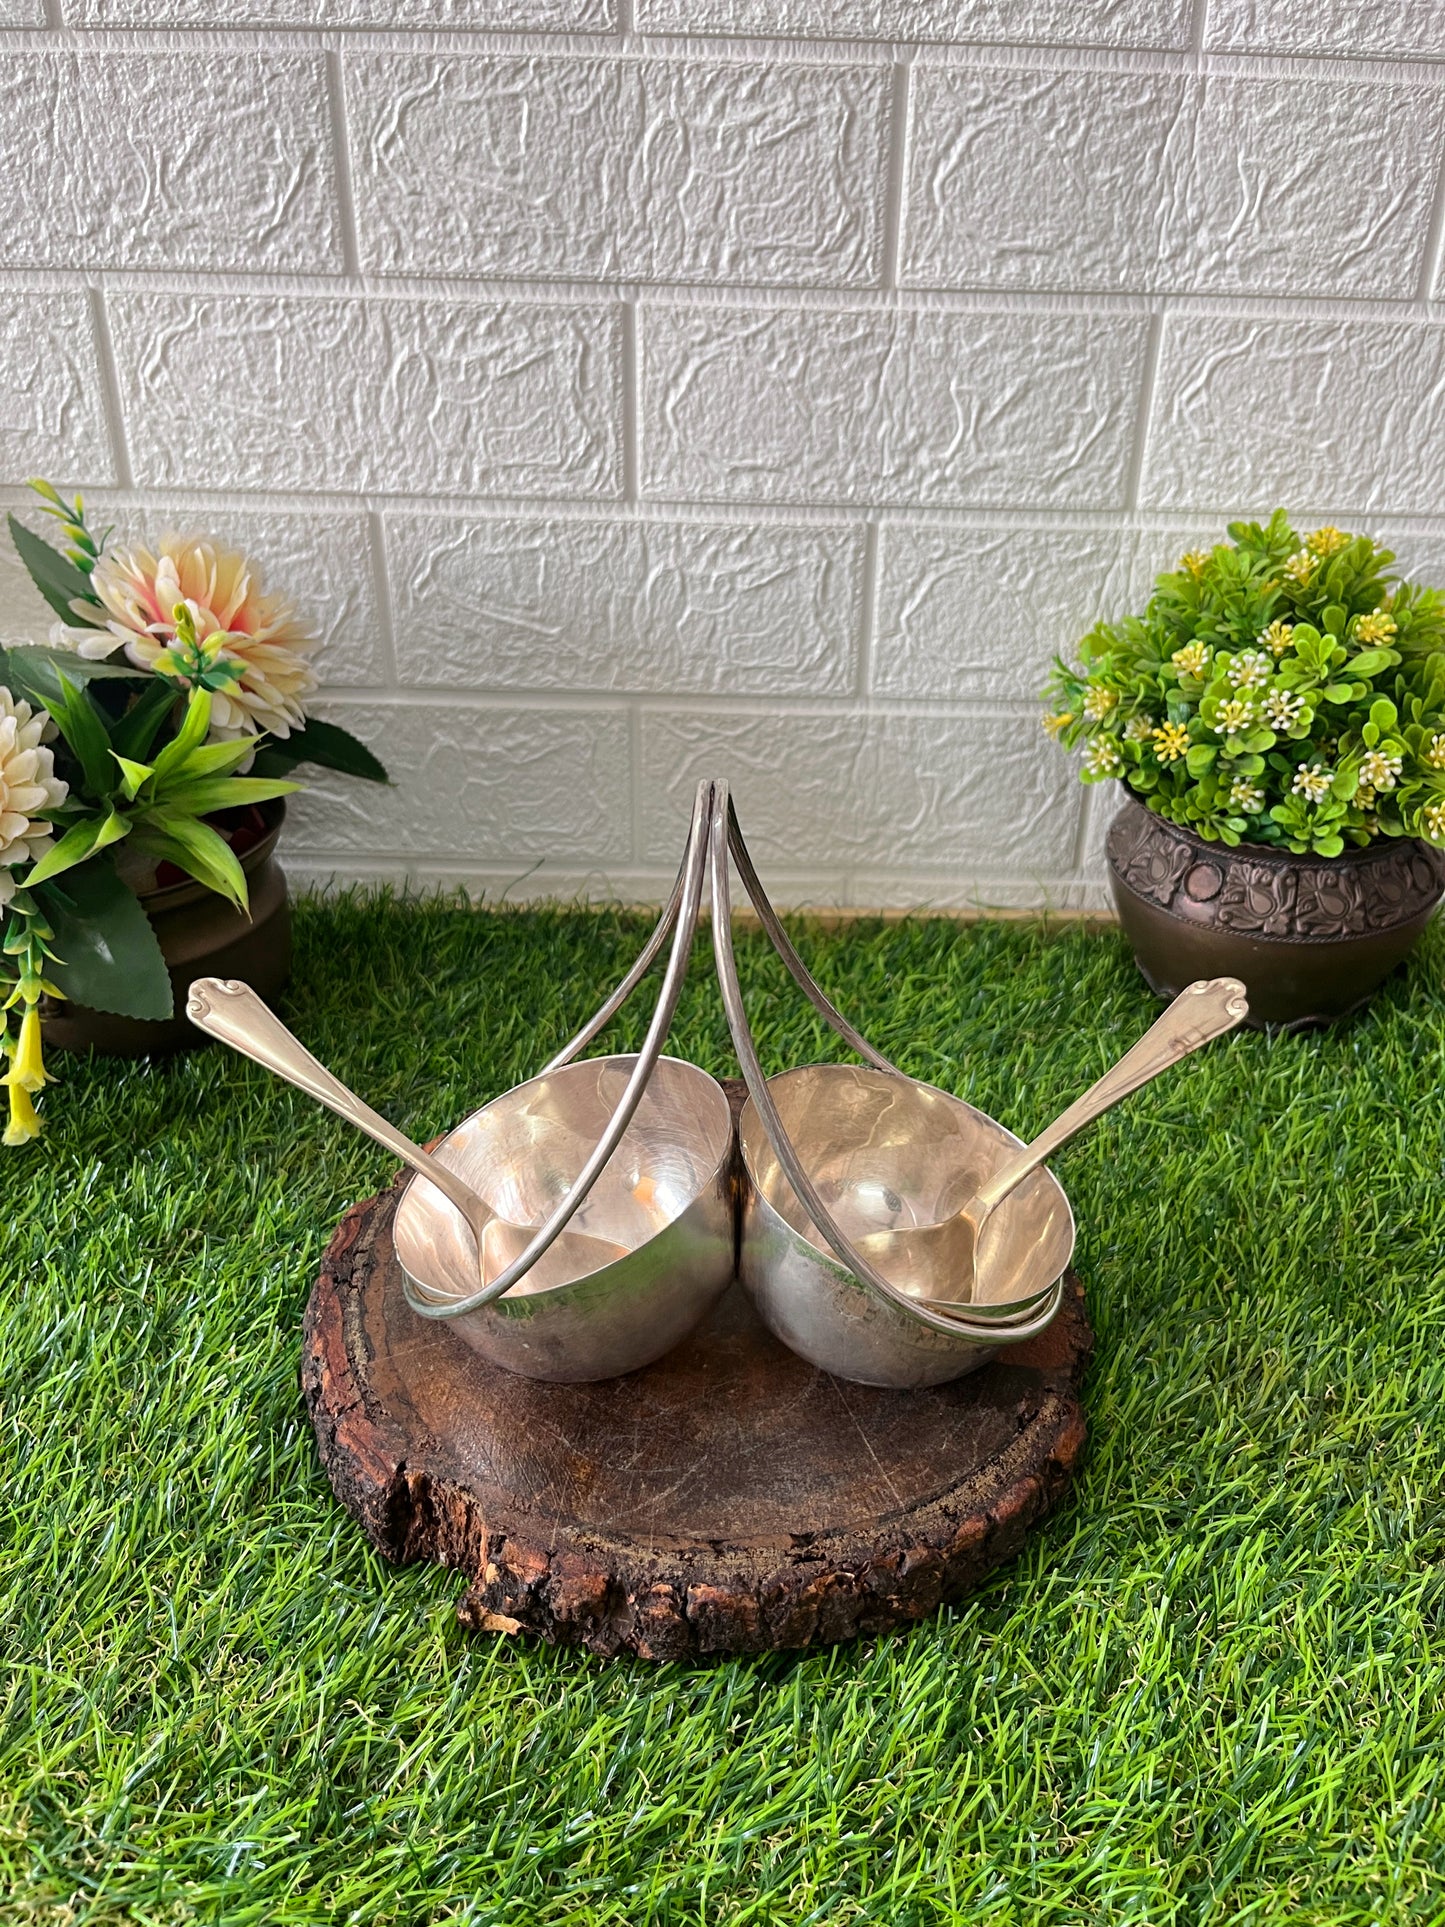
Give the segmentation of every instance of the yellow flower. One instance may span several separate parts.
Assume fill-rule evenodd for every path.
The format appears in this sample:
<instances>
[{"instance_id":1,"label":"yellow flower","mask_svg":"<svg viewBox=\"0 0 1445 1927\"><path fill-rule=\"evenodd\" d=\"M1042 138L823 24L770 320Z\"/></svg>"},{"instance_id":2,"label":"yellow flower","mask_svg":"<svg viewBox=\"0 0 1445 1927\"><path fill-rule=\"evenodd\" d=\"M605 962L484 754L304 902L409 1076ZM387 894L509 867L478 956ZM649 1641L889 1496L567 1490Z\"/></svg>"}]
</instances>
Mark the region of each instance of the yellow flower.
<instances>
[{"instance_id":1,"label":"yellow flower","mask_svg":"<svg viewBox=\"0 0 1445 1927\"><path fill-rule=\"evenodd\" d=\"M1169 763L1177 761L1186 754L1188 747L1188 730L1185 724L1173 720L1160 725L1153 733L1154 752L1159 761Z\"/></svg>"},{"instance_id":2,"label":"yellow flower","mask_svg":"<svg viewBox=\"0 0 1445 1927\"><path fill-rule=\"evenodd\" d=\"M1042 719L1042 726L1049 735L1057 740L1063 731L1075 720L1071 712L1059 712L1045 715Z\"/></svg>"},{"instance_id":3,"label":"yellow flower","mask_svg":"<svg viewBox=\"0 0 1445 1927\"><path fill-rule=\"evenodd\" d=\"M1131 718L1125 726L1123 734L1126 740L1142 743L1149 740L1157 726L1156 719L1146 714L1138 714Z\"/></svg>"},{"instance_id":4,"label":"yellow flower","mask_svg":"<svg viewBox=\"0 0 1445 1927\"><path fill-rule=\"evenodd\" d=\"M1214 727L1217 733L1228 735L1236 734L1255 719L1256 711L1253 703L1247 699L1231 698L1219 704Z\"/></svg>"},{"instance_id":5,"label":"yellow flower","mask_svg":"<svg viewBox=\"0 0 1445 1927\"><path fill-rule=\"evenodd\" d=\"M7 1086L9 1098L9 1121L3 1137L5 1147L17 1147L38 1137L41 1133L41 1124L27 1091L13 1071L1 1081Z\"/></svg>"},{"instance_id":6,"label":"yellow flower","mask_svg":"<svg viewBox=\"0 0 1445 1927\"><path fill-rule=\"evenodd\" d=\"M136 667L153 668L176 636L174 609L179 602L189 606L200 641L220 636L226 656L241 666L241 678L213 692L211 736L222 740L265 730L282 739L305 722L305 701L318 687L315 671L305 657L317 640L284 599L262 593L258 574L244 555L223 548L209 537L164 534L157 556L142 548L105 555L92 574L92 585L110 617L109 628Z\"/></svg>"},{"instance_id":7,"label":"yellow flower","mask_svg":"<svg viewBox=\"0 0 1445 1927\"><path fill-rule=\"evenodd\" d=\"M9 1078L26 1092L38 1092L49 1082L55 1081L44 1069L41 1048L41 1029L38 1005L30 1004L26 1008L22 1017L19 1040L12 1053L12 1065Z\"/></svg>"},{"instance_id":8,"label":"yellow flower","mask_svg":"<svg viewBox=\"0 0 1445 1927\"><path fill-rule=\"evenodd\" d=\"M1172 665L1180 675L1200 679L1208 665L1210 652L1204 644L1196 641L1188 644L1173 652L1170 659Z\"/></svg>"},{"instance_id":9,"label":"yellow flower","mask_svg":"<svg viewBox=\"0 0 1445 1927\"><path fill-rule=\"evenodd\" d=\"M1103 777L1116 776L1122 772L1123 760L1117 745L1106 736L1090 743L1086 752L1085 765L1089 774Z\"/></svg>"},{"instance_id":10,"label":"yellow flower","mask_svg":"<svg viewBox=\"0 0 1445 1927\"><path fill-rule=\"evenodd\" d=\"M1234 780L1228 795L1228 806L1247 814L1258 813L1263 807L1265 798L1263 788L1242 777Z\"/></svg>"},{"instance_id":11,"label":"yellow flower","mask_svg":"<svg viewBox=\"0 0 1445 1927\"><path fill-rule=\"evenodd\" d=\"M1306 537L1306 548L1320 559L1326 559L1348 544L1352 537L1335 527L1327 525L1316 531Z\"/></svg>"},{"instance_id":12,"label":"yellow flower","mask_svg":"<svg viewBox=\"0 0 1445 1927\"><path fill-rule=\"evenodd\" d=\"M1445 841L1445 802L1436 801L1427 804L1422 812L1422 826L1428 839L1437 842Z\"/></svg>"},{"instance_id":13,"label":"yellow flower","mask_svg":"<svg viewBox=\"0 0 1445 1927\"><path fill-rule=\"evenodd\" d=\"M1381 608L1358 619L1355 625L1354 638L1359 643L1376 645L1388 642L1397 632L1397 625L1393 617Z\"/></svg>"},{"instance_id":14,"label":"yellow flower","mask_svg":"<svg viewBox=\"0 0 1445 1927\"><path fill-rule=\"evenodd\" d=\"M1281 620L1277 619L1270 623L1257 639L1258 645L1269 650L1276 659L1281 658L1292 645L1292 628Z\"/></svg>"},{"instance_id":15,"label":"yellow flower","mask_svg":"<svg viewBox=\"0 0 1445 1927\"><path fill-rule=\"evenodd\" d=\"M1432 737L1429 747L1425 750L1423 760L1431 767L1438 769L1445 769L1445 733L1437 732Z\"/></svg>"},{"instance_id":16,"label":"yellow flower","mask_svg":"<svg viewBox=\"0 0 1445 1927\"><path fill-rule=\"evenodd\" d=\"M1211 561L1210 552L1197 550L1185 553L1181 558L1179 566L1181 570L1186 571L1197 580Z\"/></svg>"},{"instance_id":17,"label":"yellow flower","mask_svg":"<svg viewBox=\"0 0 1445 1927\"><path fill-rule=\"evenodd\" d=\"M1284 574L1298 584L1302 585L1308 582L1314 566L1315 559L1307 549L1302 549L1288 558L1283 565Z\"/></svg>"},{"instance_id":18,"label":"yellow flower","mask_svg":"<svg viewBox=\"0 0 1445 1927\"><path fill-rule=\"evenodd\" d=\"M1087 690L1083 704L1083 714L1086 719L1092 721L1102 721L1113 711L1119 700L1117 692L1102 686L1093 686Z\"/></svg>"},{"instance_id":19,"label":"yellow flower","mask_svg":"<svg viewBox=\"0 0 1445 1927\"><path fill-rule=\"evenodd\" d=\"M1319 803L1330 791L1334 775L1328 770L1315 767L1301 766L1296 773L1292 788L1294 793L1302 795L1311 803Z\"/></svg>"}]
</instances>

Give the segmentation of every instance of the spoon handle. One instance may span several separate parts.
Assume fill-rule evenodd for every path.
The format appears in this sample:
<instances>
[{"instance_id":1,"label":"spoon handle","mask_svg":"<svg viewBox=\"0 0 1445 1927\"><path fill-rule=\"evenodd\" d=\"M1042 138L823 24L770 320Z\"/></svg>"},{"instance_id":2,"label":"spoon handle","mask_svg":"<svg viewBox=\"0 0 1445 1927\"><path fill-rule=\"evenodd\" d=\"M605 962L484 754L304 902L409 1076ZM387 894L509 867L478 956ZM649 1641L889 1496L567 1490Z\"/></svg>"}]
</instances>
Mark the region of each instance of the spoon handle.
<instances>
[{"instance_id":1,"label":"spoon handle","mask_svg":"<svg viewBox=\"0 0 1445 1927\"><path fill-rule=\"evenodd\" d=\"M328 1071L300 1042L250 987L240 981L203 978L191 985L186 1014L199 1027L312 1097L379 1143L437 1187L465 1217L478 1242L492 1211L459 1177L380 1116Z\"/></svg>"},{"instance_id":2,"label":"spoon handle","mask_svg":"<svg viewBox=\"0 0 1445 1927\"><path fill-rule=\"evenodd\" d=\"M1235 1028L1249 1014L1245 986L1237 979L1223 977L1197 981L1180 993L1138 1042L1046 1129L979 1186L975 1201L982 1211L990 1210L1036 1167L1046 1161L1058 1148L1124 1098L1205 1044Z\"/></svg>"}]
</instances>

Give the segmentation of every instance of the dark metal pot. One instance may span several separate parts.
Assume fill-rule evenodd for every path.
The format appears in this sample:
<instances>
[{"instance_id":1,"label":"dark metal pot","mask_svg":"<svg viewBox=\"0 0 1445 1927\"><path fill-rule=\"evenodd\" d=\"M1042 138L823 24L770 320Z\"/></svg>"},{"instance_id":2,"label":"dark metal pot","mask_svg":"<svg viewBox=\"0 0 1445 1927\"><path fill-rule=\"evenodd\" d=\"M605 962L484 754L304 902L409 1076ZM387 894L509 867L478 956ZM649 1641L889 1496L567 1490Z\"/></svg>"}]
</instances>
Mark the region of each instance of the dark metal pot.
<instances>
[{"instance_id":1,"label":"dark metal pot","mask_svg":"<svg viewBox=\"0 0 1445 1927\"><path fill-rule=\"evenodd\" d=\"M188 878L141 892L139 899L151 922L170 972L174 1001L174 1015L165 1021L146 1021L96 1010L69 1002L47 1004L44 1015L45 1043L60 1049L130 1057L172 1053L207 1041L184 1013L191 982L202 976L239 977L269 1001L289 978L292 952L290 912L286 879L274 853L286 812L282 798L257 806L266 823L263 836L237 855L248 881L251 915L249 920L219 896Z\"/></svg>"},{"instance_id":2,"label":"dark metal pot","mask_svg":"<svg viewBox=\"0 0 1445 1927\"><path fill-rule=\"evenodd\" d=\"M1245 845L1234 848L1205 840L1151 812L1129 795L1110 826L1106 848L1111 885L1120 918L1146 982L1162 997L1172 997L1197 978L1234 975L1247 984L1251 1026L1308 1027L1332 1022L1361 1007L1414 946L1445 892L1445 857L1417 839L1389 839L1330 858Z\"/></svg>"}]
</instances>

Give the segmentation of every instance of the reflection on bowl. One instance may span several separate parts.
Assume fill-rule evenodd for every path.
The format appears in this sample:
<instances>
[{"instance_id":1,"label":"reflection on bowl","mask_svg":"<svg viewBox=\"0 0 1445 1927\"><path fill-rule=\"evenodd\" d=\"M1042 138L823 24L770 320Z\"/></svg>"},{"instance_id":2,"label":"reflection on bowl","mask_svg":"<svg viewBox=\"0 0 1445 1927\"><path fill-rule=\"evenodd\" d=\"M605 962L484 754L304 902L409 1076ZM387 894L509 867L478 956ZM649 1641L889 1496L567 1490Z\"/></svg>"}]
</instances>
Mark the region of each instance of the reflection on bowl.
<instances>
[{"instance_id":1,"label":"reflection on bowl","mask_svg":"<svg viewBox=\"0 0 1445 1927\"><path fill-rule=\"evenodd\" d=\"M783 1341L821 1368L864 1383L900 1387L940 1383L974 1368L1015 1335L1000 1324L998 1341L984 1344L951 1328L947 1315L927 1310L928 1297L969 1299L971 1280L947 1272L947 1239L902 1235L945 1225L983 1180L1020 1146L1014 1134L960 1099L895 1073L851 1065L813 1065L784 1073L768 1082L784 1128L828 1208L852 1240L880 1232L900 1233L891 1252L873 1257L884 1276L920 1303L919 1316L874 1297L832 1254L788 1183L750 1101L743 1111L739 1136L750 1189L744 1212L740 1275L762 1318ZM1044 1302L1073 1253L1074 1225L1067 1199L1053 1174L1040 1168L998 1207L998 1271L991 1273L988 1309L1023 1320Z\"/></svg>"},{"instance_id":2,"label":"reflection on bowl","mask_svg":"<svg viewBox=\"0 0 1445 1927\"><path fill-rule=\"evenodd\" d=\"M530 1377L573 1382L606 1378L649 1364L683 1339L726 1287L734 1272L733 1131L727 1098L716 1080L690 1063L661 1056L627 1131L567 1229L599 1244L564 1238L501 1300L444 1321L489 1361ZM504 1223L487 1227L483 1282L497 1276L519 1247L506 1226L537 1227L565 1196L605 1131L637 1059L631 1055L582 1060L543 1075L506 1093L465 1119L436 1148L435 1155L464 1178ZM420 1297L440 1305L472 1296L479 1286L473 1242L460 1214L424 1179L415 1176L405 1187L393 1224L394 1250ZM608 1260L579 1271L578 1255Z\"/></svg>"}]
</instances>

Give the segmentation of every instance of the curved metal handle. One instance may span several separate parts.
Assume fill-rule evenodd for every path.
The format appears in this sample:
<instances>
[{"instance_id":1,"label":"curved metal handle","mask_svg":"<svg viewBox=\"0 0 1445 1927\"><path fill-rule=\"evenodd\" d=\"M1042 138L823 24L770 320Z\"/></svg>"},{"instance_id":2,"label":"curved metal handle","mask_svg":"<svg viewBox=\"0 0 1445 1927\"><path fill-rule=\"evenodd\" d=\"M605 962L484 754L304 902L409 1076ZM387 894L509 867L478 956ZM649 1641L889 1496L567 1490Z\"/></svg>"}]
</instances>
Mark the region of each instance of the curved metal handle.
<instances>
[{"instance_id":1,"label":"curved metal handle","mask_svg":"<svg viewBox=\"0 0 1445 1927\"><path fill-rule=\"evenodd\" d=\"M482 1233L494 1213L458 1176L380 1116L316 1059L248 985L240 981L203 978L192 984L186 1009L193 1024L298 1088L372 1138L437 1187L464 1216L476 1242L480 1269Z\"/></svg>"},{"instance_id":2,"label":"curved metal handle","mask_svg":"<svg viewBox=\"0 0 1445 1927\"><path fill-rule=\"evenodd\" d=\"M730 825L735 825L727 782L718 779L710 834L713 943L716 966L730 1031L748 1092L780 1167L804 1209L837 1258L861 1286L921 1324L952 1337L971 1337L994 1346L1018 1342L1044 1330L1058 1311L1063 1287L1063 1278L1056 1280L1040 1306L1027 1305L1016 1317L982 1320L955 1313L934 1312L922 1301L905 1294L873 1266L836 1222L801 1162L779 1114L761 1066L747 1018L731 940L731 896L729 880ZM814 985L810 995L821 1011L826 1001Z\"/></svg>"},{"instance_id":3,"label":"curved metal handle","mask_svg":"<svg viewBox=\"0 0 1445 1927\"><path fill-rule=\"evenodd\" d=\"M982 1211L990 1210L1033 1170L1073 1137L1127 1096L1205 1044L1237 1027L1249 1013L1245 985L1237 979L1223 977L1195 982L1182 991L1138 1042L1048 1127L979 1186L973 1203Z\"/></svg>"},{"instance_id":4,"label":"curved metal handle","mask_svg":"<svg viewBox=\"0 0 1445 1927\"><path fill-rule=\"evenodd\" d=\"M603 1134L569 1190L539 1228L528 1245L489 1285L465 1298L442 1300L422 1296L409 1278L404 1280L404 1295L413 1311L425 1318L450 1319L487 1306L510 1290L558 1238L591 1190L622 1139L645 1093L675 1014L696 933L706 870L709 831L714 809L713 785L705 780L698 785L685 855L671 951L652 1019L632 1071ZM672 913L670 904L642 956L649 962L662 945ZM640 961L628 975L629 987L641 978L645 965ZM554 1063L570 1056L580 1045L576 1039ZM591 1025L579 1037L590 1035Z\"/></svg>"}]
</instances>

